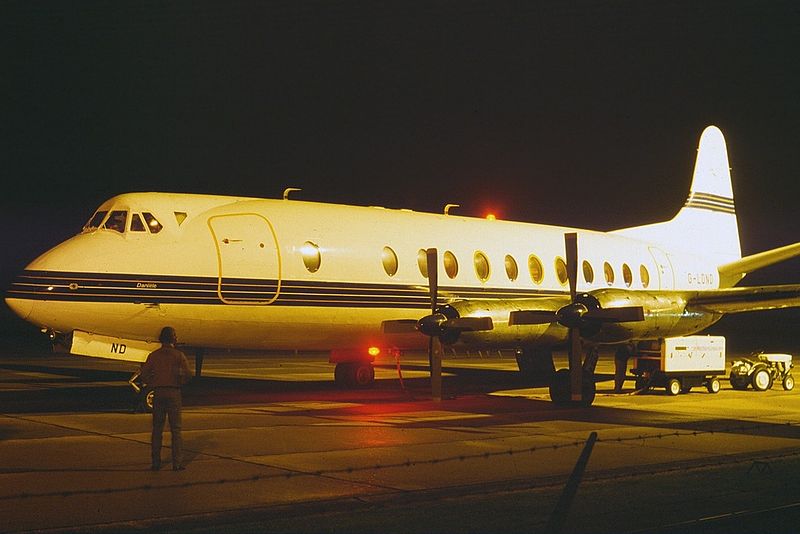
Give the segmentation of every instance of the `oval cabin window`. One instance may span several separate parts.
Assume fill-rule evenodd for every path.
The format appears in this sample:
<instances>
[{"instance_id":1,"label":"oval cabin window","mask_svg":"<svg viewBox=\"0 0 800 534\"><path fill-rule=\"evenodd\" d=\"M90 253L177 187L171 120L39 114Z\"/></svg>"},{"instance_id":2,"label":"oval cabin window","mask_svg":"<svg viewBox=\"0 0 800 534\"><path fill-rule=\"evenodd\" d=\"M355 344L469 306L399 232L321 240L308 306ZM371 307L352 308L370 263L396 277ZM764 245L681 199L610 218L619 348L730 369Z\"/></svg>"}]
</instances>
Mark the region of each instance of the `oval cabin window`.
<instances>
[{"instance_id":1,"label":"oval cabin window","mask_svg":"<svg viewBox=\"0 0 800 534\"><path fill-rule=\"evenodd\" d=\"M591 265L588 261L584 260L582 264L583 272L584 279L587 284L592 284L594 279L594 274L593 269Z\"/></svg>"},{"instance_id":2,"label":"oval cabin window","mask_svg":"<svg viewBox=\"0 0 800 534\"><path fill-rule=\"evenodd\" d=\"M623 276L623 280L626 286L627 287L631 287L633 279L631 270L629 266L625 263L623 263L622 270Z\"/></svg>"},{"instance_id":3,"label":"oval cabin window","mask_svg":"<svg viewBox=\"0 0 800 534\"><path fill-rule=\"evenodd\" d=\"M643 288L648 288L650 283L650 277L649 272L644 264L640 265L640 275L642 283Z\"/></svg>"},{"instance_id":4,"label":"oval cabin window","mask_svg":"<svg viewBox=\"0 0 800 534\"><path fill-rule=\"evenodd\" d=\"M564 259L558 256L555 261L555 266L557 278L561 285L566 285L568 281L568 277L566 264Z\"/></svg>"},{"instance_id":5,"label":"oval cabin window","mask_svg":"<svg viewBox=\"0 0 800 534\"><path fill-rule=\"evenodd\" d=\"M510 255L505 255L505 269L508 277L510 281L515 281L518 276L518 268L516 260Z\"/></svg>"},{"instance_id":6,"label":"oval cabin window","mask_svg":"<svg viewBox=\"0 0 800 534\"><path fill-rule=\"evenodd\" d=\"M611 265L607 261L604 264L604 274L606 283L610 286L614 284L615 276L614 271Z\"/></svg>"},{"instance_id":7,"label":"oval cabin window","mask_svg":"<svg viewBox=\"0 0 800 534\"><path fill-rule=\"evenodd\" d=\"M425 249L420 249L418 252L418 265L421 275L426 278L428 277L427 266L427 253Z\"/></svg>"},{"instance_id":8,"label":"oval cabin window","mask_svg":"<svg viewBox=\"0 0 800 534\"><path fill-rule=\"evenodd\" d=\"M542 264L538 257L534 255L530 255L528 259L528 266L530 275L532 280L535 284L539 284L542 282L544 274Z\"/></svg>"},{"instance_id":9,"label":"oval cabin window","mask_svg":"<svg viewBox=\"0 0 800 534\"><path fill-rule=\"evenodd\" d=\"M321 256L319 248L316 244L309 241L306 241L301 249L301 253L304 265L308 271L312 273L317 272L321 264Z\"/></svg>"},{"instance_id":10,"label":"oval cabin window","mask_svg":"<svg viewBox=\"0 0 800 534\"><path fill-rule=\"evenodd\" d=\"M490 269L489 262L487 258L483 252L476 251L474 255L474 261L475 271L477 276L480 281L484 282L488 280L490 273Z\"/></svg>"},{"instance_id":11,"label":"oval cabin window","mask_svg":"<svg viewBox=\"0 0 800 534\"><path fill-rule=\"evenodd\" d=\"M397 273L398 269L398 261L397 256L393 249L385 245L382 252L382 261L383 267L385 271L388 276L393 276Z\"/></svg>"},{"instance_id":12,"label":"oval cabin window","mask_svg":"<svg viewBox=\"0 0 800 534\"><path fill-rule=\"evenodd\" d=\"M446 251L443 258L444 264L444 268L447 275L450 279L454 279L458 273L458 263L456 258L454 254L450 251Z\"/></svg>"}]
</instances>

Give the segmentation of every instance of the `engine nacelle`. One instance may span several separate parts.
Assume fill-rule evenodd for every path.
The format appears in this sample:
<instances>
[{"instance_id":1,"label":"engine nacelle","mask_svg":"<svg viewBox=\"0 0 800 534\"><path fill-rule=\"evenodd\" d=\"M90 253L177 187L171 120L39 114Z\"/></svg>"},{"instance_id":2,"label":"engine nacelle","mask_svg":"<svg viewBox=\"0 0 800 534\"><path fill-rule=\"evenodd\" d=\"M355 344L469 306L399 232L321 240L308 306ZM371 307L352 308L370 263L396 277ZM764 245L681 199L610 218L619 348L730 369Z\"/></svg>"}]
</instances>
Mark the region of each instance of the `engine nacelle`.
<instances>
[{"instance_id":1,"label":"engine nacelle","mask_svg":"<svg viewBox=\"0 0 800 534\"><path fill-rule=\"evenodd\" d=\"M689 293L680 291L668 292L662 291L654 292L613 289L602 289L577 295L576 300L590 309L604 309L641 306L644 313L644 320L640 321L614 323L610 322L596 323L588 321L581 328L581 334L587 340L599 343L610 344L639 340L688 335L701 331L720 319L722 315L705 312L687 311L686 306ZM541 345L556 345L567 342L568 329L555 321L545 324L523 325L509 325L509 316L512 311L531 310L556 312L571 302L567 296L555 296L530 299L496 300L474 300L456 301L449 304L450 313L462 317L491 317L493 324L492 331L462 332L457 340L452 341L493 348L517 348L533 343Z\"/></svg>"}]
</instances>

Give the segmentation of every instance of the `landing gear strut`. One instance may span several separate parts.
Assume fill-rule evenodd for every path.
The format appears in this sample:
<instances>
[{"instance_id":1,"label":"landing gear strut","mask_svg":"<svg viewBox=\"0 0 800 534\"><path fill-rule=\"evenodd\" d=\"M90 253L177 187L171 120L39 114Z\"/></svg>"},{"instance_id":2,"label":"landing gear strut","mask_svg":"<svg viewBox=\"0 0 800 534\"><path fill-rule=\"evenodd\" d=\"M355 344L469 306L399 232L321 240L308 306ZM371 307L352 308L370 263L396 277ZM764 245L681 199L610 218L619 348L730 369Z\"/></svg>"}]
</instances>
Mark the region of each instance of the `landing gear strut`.
<instances>
[{"instance_id":1,"label":"landing gear strut","mask_svg":"<svg viewBox=\"0 0 800 534\"><path fill-rule=\"evenodd\" d=\"M336 364L334 376L337 386L348 389L361 389L371 387L374 383L374 369L371 362L342 362Z\"/></svg>"}]
</instances>

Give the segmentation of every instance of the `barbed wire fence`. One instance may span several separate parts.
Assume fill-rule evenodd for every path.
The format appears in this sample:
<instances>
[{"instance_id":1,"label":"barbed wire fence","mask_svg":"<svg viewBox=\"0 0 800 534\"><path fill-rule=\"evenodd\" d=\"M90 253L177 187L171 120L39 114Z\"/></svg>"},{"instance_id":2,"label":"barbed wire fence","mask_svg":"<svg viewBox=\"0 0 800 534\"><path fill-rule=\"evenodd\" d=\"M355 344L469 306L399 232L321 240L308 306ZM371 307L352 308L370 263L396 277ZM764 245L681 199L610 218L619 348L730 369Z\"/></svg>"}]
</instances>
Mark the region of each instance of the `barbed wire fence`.
<instances>
[{"instance_id":1,"label":"barbed wire fence","mask_svg":"<svg viewBox=\"0 0 800 534\"><path fill-rule=\"evenodd\" d=\"M439 465L474 460L490 460L500 457L530 455L542 452L582 448L587 442L582 439L563 443L512 448L468 454L457 454L425 459L406 459L401 461L302 471L271 465L234 456L205 452L184 448L185 452L193 453L210 458L247 464L264 468L285 470L283 473L269 473L235 477L224 477L212 480L190 481L162 484L145 484L112 488L95 488L33 492L25 491L0 497L0 502L60 496L64 497L172 489L247 483L274 480L288 480L312 477L337 477L365 472ZM584 479L594 481L648 475L734 464L751 464L750 468L762 469L765 462L799 456L800 449L795 447L740 455L717 455L694 461L690 464L683 463L643 465L641 469L627 468L587 474ZM670 438L699 437L711 435L751 432L766 429L799 429L800 421L788 421L784 423L751 423L722 426L707 430L682 430L626 436L604 437L599 432L596 438L596 444L617 444L661 440ZM563 475L531 478L526 488L538 488L562 486L568 474ZM79 430L87 434L149 445L149 441L50 423L46 423L52 426L72 430ZM25 421L25 417L3 414L7 417Z\"/></svg>"}]
</instances>

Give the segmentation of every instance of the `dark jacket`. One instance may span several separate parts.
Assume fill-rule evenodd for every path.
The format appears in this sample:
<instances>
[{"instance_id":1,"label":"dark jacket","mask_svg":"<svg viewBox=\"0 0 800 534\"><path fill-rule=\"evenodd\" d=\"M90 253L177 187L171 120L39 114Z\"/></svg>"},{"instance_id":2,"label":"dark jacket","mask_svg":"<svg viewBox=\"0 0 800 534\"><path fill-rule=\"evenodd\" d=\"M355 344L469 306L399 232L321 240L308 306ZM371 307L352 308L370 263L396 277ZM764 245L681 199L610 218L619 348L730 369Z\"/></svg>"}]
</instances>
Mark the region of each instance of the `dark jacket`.
<instances>
[{"instance_id":1,"label":"dark jacket","mask_svg":"<svg viewBox=\"0 0 800 534\"><path fill-rule=\"evenodd\" d=\"M191 377L191 372L186 356L180 351L169 345L162 345L162 347L149 354L141 369L141 378L145 384L151 387L179 387L189 381Z\"/></svg>"}]
</instances>

